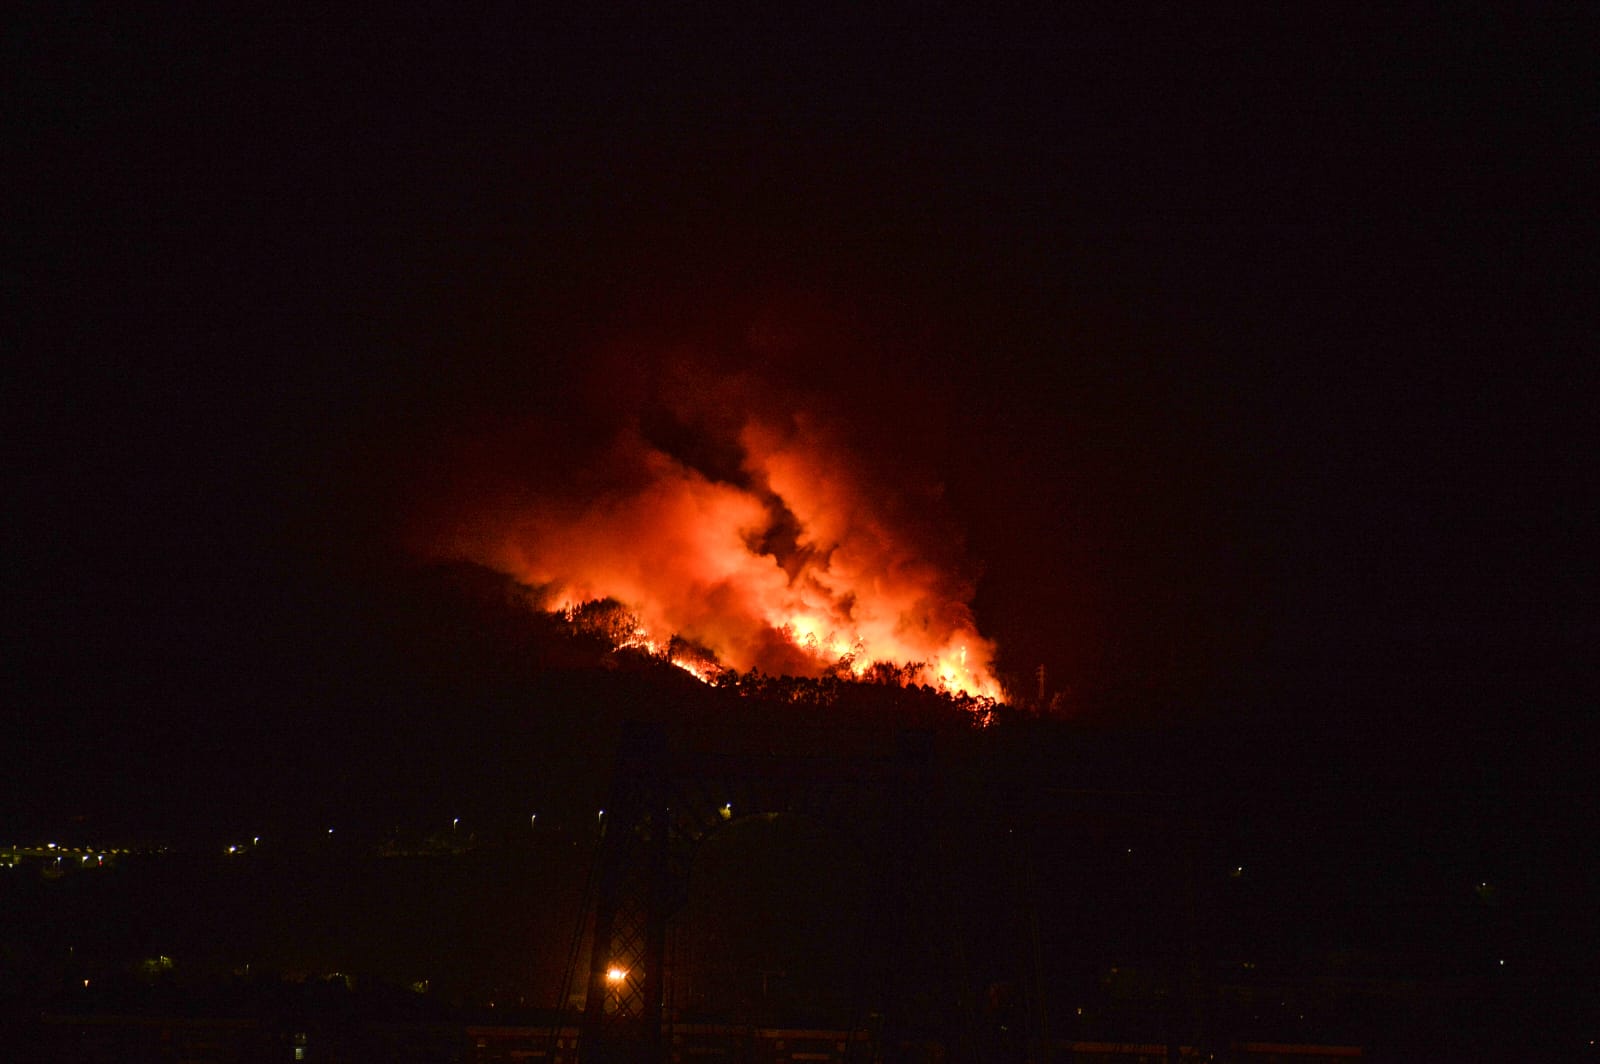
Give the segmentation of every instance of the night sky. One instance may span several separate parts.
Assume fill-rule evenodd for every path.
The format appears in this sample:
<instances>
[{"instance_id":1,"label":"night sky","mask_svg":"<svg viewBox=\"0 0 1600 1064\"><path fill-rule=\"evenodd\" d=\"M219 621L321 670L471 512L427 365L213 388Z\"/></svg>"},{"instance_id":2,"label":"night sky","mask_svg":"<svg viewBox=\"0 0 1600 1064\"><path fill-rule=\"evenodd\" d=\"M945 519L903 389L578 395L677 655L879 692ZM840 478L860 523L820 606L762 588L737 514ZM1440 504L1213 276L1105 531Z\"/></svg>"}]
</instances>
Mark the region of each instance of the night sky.
<instances>
[{"instance_id":1,"label":"night sky","mask_svg":"<svg viewBox=\"0 0 1600 1064\"><path fill-rule=\"evenodd\" d=\"M1006 675L1027 678L1039 663L1081 719L1252 728L1242 759L1319 758L1332 743L1356 773L1487 795L1509 831L1572 818L1593 796L1593 623L1594 211L1582 195L1595 159L1594 9L1578 5L1302 12L1299 5L1200 12L1173 4L1006 17L894 7L849 15L550 16L398 5L371 20L52 5L6 17L8 328L2 826L58 825L73 816L154 830L205 806L207 825L257 810L274 789L331 789L426 679L407 673L408 532L478 440L544 420L578 427L648 400L651 360L679 350L822 406L958 532L978 580L973 610ZM480 726L466 697L401 734Z\"/></svg>"}]
</instances>

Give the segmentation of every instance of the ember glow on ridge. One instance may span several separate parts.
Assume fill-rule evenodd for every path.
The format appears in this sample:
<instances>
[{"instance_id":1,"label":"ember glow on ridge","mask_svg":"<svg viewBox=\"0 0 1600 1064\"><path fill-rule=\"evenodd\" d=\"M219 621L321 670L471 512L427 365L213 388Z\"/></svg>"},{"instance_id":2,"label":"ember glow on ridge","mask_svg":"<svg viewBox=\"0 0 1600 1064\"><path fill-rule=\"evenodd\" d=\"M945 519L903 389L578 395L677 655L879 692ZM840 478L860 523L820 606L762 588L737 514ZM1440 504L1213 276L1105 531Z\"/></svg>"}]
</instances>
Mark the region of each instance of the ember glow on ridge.
<instances>
[{"instance_id":1,"label":"ember glow on ridge","mask_svg":"<svg viewBox=\"0 0 1600 1064\"><path fill-rule=\"evenodd\" d=\"M947 544L920 544L913 525L866 476L856 455L819 418L803 413L728 416L724 409L716 419L690 420L724 458L724 468L708 470L651 440L637 424L625 424L579 474L477 508L452 524L443 552L494 567L540 592L543 606L575 618L590 604L611 600L627 613L606 626L612 642L661 656L708 683L726 668L807 677L829 674L867 677L879 665L893 666L901 680L971 697L1002 700L1002 691L991 670L994 646L978 632L969 607L972 582L932 559L951 553Z\"/></svg>"}]
</instances>

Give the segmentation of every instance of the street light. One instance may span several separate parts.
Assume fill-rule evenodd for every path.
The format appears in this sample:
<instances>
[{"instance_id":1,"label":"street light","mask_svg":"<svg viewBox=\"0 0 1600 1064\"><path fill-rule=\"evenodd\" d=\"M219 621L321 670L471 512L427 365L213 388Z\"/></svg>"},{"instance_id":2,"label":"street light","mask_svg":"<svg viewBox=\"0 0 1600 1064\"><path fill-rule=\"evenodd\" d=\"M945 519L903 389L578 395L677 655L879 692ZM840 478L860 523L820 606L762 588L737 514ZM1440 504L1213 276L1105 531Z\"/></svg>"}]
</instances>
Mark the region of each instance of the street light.
<instances>
[{"instance_id":1,"label":"street light","mask_svg":"<svg viewBox=\"0 0 1600 1064\"><path fill-rule=\"evenodd\" d=\"M628 974L627 969L614 965L607 969L605 976L607 987L605 1006L607 1012L616 1013L621 1011L624 987Z\"/></svg>"}]
</instances>

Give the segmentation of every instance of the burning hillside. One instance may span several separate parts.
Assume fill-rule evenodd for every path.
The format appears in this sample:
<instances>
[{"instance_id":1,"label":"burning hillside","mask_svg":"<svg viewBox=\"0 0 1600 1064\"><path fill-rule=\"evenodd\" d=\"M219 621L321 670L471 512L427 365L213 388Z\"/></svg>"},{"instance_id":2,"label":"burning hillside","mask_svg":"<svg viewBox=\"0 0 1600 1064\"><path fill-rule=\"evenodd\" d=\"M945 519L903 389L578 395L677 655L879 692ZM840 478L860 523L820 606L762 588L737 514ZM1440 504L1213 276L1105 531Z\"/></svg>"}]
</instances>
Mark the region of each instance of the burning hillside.
<instances>
[{"instance_id":1,"label":"burning hillside","mask_svg":"<svg viewBox=\"0 0 1600 1064\"><path fill-rule=\"evenodd\" d=\"M726 670L804 677L893 678L983 700L1002 698L991 667L995 647L977 631L968 604L974 586L962 570L957 538L930 524L931 502L875 471L826 419L792 401L778 404L746 374L711 377L681 364L655 388L650 406L601 426L552 422L518 427L507 440L456 457L472 484L429 533L428 551L488 565L535 589L537 602L623 647L639 647L711 683Z\"/></svg>"}]
</instances>

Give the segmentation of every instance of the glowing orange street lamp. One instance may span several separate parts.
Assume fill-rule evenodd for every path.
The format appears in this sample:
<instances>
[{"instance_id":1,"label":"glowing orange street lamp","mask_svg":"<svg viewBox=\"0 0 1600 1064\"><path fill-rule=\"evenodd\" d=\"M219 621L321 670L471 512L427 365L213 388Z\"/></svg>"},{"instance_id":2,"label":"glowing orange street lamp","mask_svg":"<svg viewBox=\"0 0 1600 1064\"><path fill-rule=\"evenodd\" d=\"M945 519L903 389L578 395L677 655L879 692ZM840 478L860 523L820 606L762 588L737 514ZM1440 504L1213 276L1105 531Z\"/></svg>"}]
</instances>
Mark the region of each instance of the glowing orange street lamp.
<instances>
[{"instance_id":1,"label":"glowing orange street lamp","mask_svg":"<svg viewBox=\"0 0 1600 1064\"><path fill-rule=\"evenodd\" d=\"M604 1004L606 1011L610 1013L621 1012L624 985L628 975L628 969L613 965L606 970L605 977L608 990Z\"/></svg>"}]
</instances>

